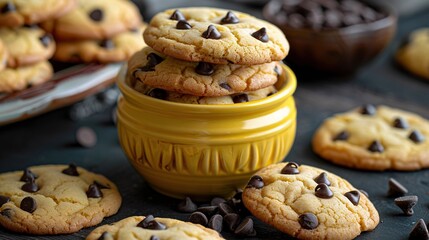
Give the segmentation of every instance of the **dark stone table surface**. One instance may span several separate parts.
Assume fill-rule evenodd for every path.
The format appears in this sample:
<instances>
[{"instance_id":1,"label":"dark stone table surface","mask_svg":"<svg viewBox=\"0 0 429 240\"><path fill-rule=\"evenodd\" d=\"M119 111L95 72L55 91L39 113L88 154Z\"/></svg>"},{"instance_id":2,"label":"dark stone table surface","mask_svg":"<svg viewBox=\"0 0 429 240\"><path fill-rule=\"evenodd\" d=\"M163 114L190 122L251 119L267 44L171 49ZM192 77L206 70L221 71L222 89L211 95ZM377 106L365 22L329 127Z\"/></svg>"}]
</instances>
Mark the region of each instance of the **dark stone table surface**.
<instances>
[{"instance_id":1,"label":"dark stone table surface","mask_svg":"<svg viewBox=\"0 0 429 240\"><path fill-rule=\"evenodd\" d=\"M411 30L428 25L429 9L423 9L418 13L399 19L399 25L395 38L386 51L354 75L346 77L324 77L319 74L310 75L297 72L298 86L295 96L298 112L298 127L295 143L286 160L323 168L346 178L357 188L366 190L380 214L381 222L374 231L362 234L358 239L408 239L408 234L416 221L421 218L429 222L429 169L413 172L377 172L359 171L336 166L316 156L311 150L310 141L313 133L319 124L328 116L366 103L383 104L415 112L429 119L429 82L412 76L398 69L392 61L392 57L402 38ZM117 184L123 197L122 207L117 214L104 220L102 224L114 222L128 216L153 214L160 217L169 217L186 220L190 214L179 213L174 210L178 201L159 194L150 188L131 166L120 148L115 127L111 120L110 109L80 121L72 121L67 118L68 108L63 108L28 120L0 127L0 172L19 170L31 165L68 163L72 162L95 172L102 173ZM410 194L418 195L419 199L413 216L403 216L399 208L394 205L393 199L386 196L388 178L395 178L408 188ZM226 2L207 1L160 1L150 1L154 3L159 2L166 5L149 7L149 11L143 11L147 18L163 8L183 6L195 3L199 5L220 6L250 12L260 17L260 9ZM74 234L58 236L30 236L11 233L0 227L0 240L41 239L51 240L64 239L83 239L93 228L84 229ZM88 126L94 129L98 136L98 143L94 148L86 149L74 145L74 133L80 126ZM258 233L257 237L247 239L292 239L286 235L256 220L255 228ZM227 233L223 236L228 239L236 239Z\"/></svg>"}]
</instances>

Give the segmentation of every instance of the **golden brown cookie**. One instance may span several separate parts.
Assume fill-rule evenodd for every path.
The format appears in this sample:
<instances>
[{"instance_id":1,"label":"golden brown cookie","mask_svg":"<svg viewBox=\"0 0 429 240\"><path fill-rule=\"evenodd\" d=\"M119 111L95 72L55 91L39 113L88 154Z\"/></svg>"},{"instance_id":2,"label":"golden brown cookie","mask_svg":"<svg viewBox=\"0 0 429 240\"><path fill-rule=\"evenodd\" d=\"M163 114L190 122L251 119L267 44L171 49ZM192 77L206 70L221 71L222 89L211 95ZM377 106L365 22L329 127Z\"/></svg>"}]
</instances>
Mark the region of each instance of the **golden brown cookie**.
<instances>
[{"instance_id":1,"label":"golden brown cookie","mask_svg":"<svg viewBox=\"0 0 429 240\"><path fill-rule=\"evenodd\" d=\"M345 113L335 115L325 120L314 135L312 143L314 151L323 158L337 164L353 168L372 170L386 170L391 169L396 170L407 171L416 170L429 167L429 121L415 114L401 110L384 106L365 105L364 106Z\"/></svg>"},{"instance_id":2,"label":"golden brown cookie","mask_svg":"<svg viewBox=\"0 0 429 240\"><path fill-rule=\"evenodd\" d=\"M51 65L48 61L43 61L32 65L16 68L7 68L1 71L0 72L0 93L5 92L10 92L22 90L28 87L38 85L50 80L53 74L53 69Z\"/></svg>"},{"instance_id":3,"label":"golden brown cookie","mask_svg":"<svg viewBox=\"0 0 429 240\"><path fill-rule=\"evenodd\" d=\"M174 240L217 240L224 239L215 231L204 227L200 225L168 218L155 218L151 215L146 217L142 216L134 216L126 218L115 223L98 227L87 236L86 240L157 240L165 239Z\"/></svg>"},{"instance_id":4,"label":"golden brown cookie","mask_svg":"<svg viewBox=\"0 0 429 240\"><path fill-rule=\"evenodd\" d=\"M182 60L198 62L202 61L217 64L225 64L230 63L244 65L248 65L259 64L282 60L287 54L289 50L289 45L283 33L275 26L267 22L237 11L230 11L222 9L212 8L182 8L178 9L169 9L154 16L144 34L145 43L157 51Z\"/></svg>"},{"instance_id":5,"label":"golden brown cookie","mask_svg":"<svg viewBox=\"0 0 429 240\"><path fill-rule=\"evenodd\" d=\"M0 71L1 71L6 67L7 59L8 55L7 50L4 45L2 41L1 40L0 38Z\"/></svg>"},{"instance_id":6,"label":"golden brown cookie","mask_svg":"<svg viewBox=\"0 0 429 240\"><path fill-rule=\"evenodd\" d=\"M365 231L372 231L379 224L379 214L368 198L357 190L347 181L336 175L318 168L298 164L291 162L271 165L258 171L250 180L242 195L243 203L252 214L262 221L298 239L323 239L342 240L353 239Z\"/></svg>"},{"instance_id":7,"label":"golden brown cookie","mask_svg":"<svg viewBox=\"0 0 429 240\"><path fill-rule=\"evenodd\" d=\"M11 231L38 235L74 233L85 227L93 226L101 222L104 217L116 214L121 204L121 197L115 185L104 176L90 172L82 168L71 165L45 165L32 167L23 171L19 171L0 174L0 225Z\"/></svg>"}]
</instances>

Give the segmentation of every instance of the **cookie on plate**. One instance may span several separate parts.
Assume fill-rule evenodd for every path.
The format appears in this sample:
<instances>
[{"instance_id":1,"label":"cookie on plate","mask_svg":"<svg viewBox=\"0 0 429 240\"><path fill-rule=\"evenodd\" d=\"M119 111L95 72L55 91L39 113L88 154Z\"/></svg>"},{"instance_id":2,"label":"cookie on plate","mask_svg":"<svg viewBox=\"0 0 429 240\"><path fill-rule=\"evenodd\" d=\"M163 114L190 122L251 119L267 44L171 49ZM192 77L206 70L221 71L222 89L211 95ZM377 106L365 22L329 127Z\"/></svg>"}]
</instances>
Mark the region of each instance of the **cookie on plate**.
<instances>
[{"instance_id":1,"label":"cookie on plate","mask_svg":"<svg viewBox=\"0 0 429 240\"><path fill-rule=\"evenodd\" d=\"M73 233L85 227L93 226L101 222L104 217L116 214L121 204L121 197L115 185L102 175L96 174L72 165L47 165L31 167L22 171L9 172L0 174L0 225L11 231L36 235Z\"/></svg>"},{"instance_id":2,"label":"cookie on plate","mask_svg":"<svg viewBox=\"0 0 429 240\"><path fill-rule=\"evenodd\" d=\"M223 65L218 65L201 62L189 62L180 60L160 54L149 47L146 47L134 55L128 62L129 75L144 84L155 88L159 88L184 94L209 97L224 96L247 91L255 91L272 85L277 82L278 76L283 72L279 62L274 62L257 65L248 66L231 64Z\"/></svg>"},{"instance_id":3,"label":"cookie on plate","mask_svg":"<svg viewBox=\"0 0 429 240\"><path fill-rule=\"evenodd\" d=\"M52 56L55 50L55 42L52 37L52 36L36 26L28 26L30 27L10 28L0 28L0 38L3 42L9 54L7 62L8 67L13 68L30 65L47 60Z\"/></svg>"},{"instance_id":4,"label":"cookie on plate","mask_svg":"<svg viewBox=\"0 0 429 240\"><path fill-rule=\"evenodd\" d=\"M118 34L129 30L136 29L141 25L142 20L138 9L131 1L125 0L78 0L78 7L62 17L55 20L44 22L42 25L47 31L52 33L57 40L89 40L87 39L98 40L109 39Z\"/></svg>"},{"instance_id":5,"label":"cookie on plate","mask_svg":"<svg viewBox=\"0 0 429 240\"><path fill-rule=\"evenodd\" d=\"M2 41L1 40L0 38L0 71L1 71L6 67L7 59L8 55L7 50L4 45Z\"/></svg>"},{"instance_id":6,"label":"cookie on plate","mask_svg":"<svg viewBox=\"0 0 429 240\"><path fill-rule=\"evenodd\" d=\"M334 115L333 117L326 119L313 136L312 145L315 152L327 160L337 164L353 168L372 170L389 170L387 169L406 171L416 170L429 167L429 121L415 114L401 110L384 106L367 105L345 113Z\"/></svg>"},{"instance_id":7,"label":"cookie on plate","mask_svg":"<svg viewBox=\"0 0 429 240\"><path fill-rule=\"evenodd\" d=\"M108 40L93 40L71 41L61 41L57 43L57 47L53 59L64 62L79 62L92 63L90 62L106 63L124 61L128 59L136 52L143 48L145 44L141 36L145 26L144 24L139 28L122 33L121 33Z\"/></svg>"},{"instance_id":8,"label":"cookie on plate","mask_svg":"<svg viewBox=\"0 0 429 240\"><path fill-rule=\"evenodd\" d=\"M16 68L7 68L1 71L0 72L0 93L17 91L22 90L28 87L38 85L48 81L52 78L53 74L53 69L51 65L48 61L43 61L32 65Z\"/></svg>"},{"instance_id":9,"label":"cookie on plate","mask_svg":"<svg viewBox=\"0 0 429 240\"><path fill-rule=\"evenodd\" d=\"M396 54L396 60L403 68L412 73L418 76L425 78L429 80L429 28L424 28L413 31L407 39L398 50Z\"/></svg>"},{"instance_id":10,"label":"cookie on plate","mask_svg":"<svg viewBox=\"0 0 429 240\"><path fill-rule=\"evenodd\" d=\"M39 1L29 0L25 1L19 0L0 0L0 27L17 27L26 24L34 24L39 23L46 20L56 18L61 16L65 14L75 8L77 4L77 0L49 0Z\"/></svg>"},{"instance_id":11,"label":"cookie on plate","mask_svg":"<svg viewBox=\"0 0 429 240\"><path fill-rule=\"evenodd\" d=\"M153 17L147 29L144 33L144 39L147 44L157 51L182 60L198 62L202 61L217 64L225 64L230 63L244 65L260 64L275 61L279 61L286 57L289 50L289 45L282 31L275 26L267 22L237 11L230 11L222 9L212 8L181 8L179 9L172 9L159 13Z\"/></svg>"},{"instance_id":12,"label":"cookie on plate","mask_svg":"<svg viewBox=\"0 0 429 240\"><path fill-rule=\"evenodd\" d=\"M87 236L86 240L145 240L175 239L186 240L217 240L224 239L215 231L200 225L168 218L155 218L151 215L146 217L142 216L135 216L129 217L112 224L100 226L94 230Z\"/></svg>"},{"instance_id":13,"label":"cookie on plate","mask_svg":"<svg viewBox=\"0 0 429 240\"><path fill-rule=\"evenodd\" d=\"M349 182L336 175L318 168L304 165L299 166L296 162L274 164L262 169L251 178L243 192L242 199L245 206L253 215L262 221L273 226L281 231L299 239L353 239L362 232L372 230L379 224L379 214L369 199L352 186Z\"/></svg>"}]
</instances>

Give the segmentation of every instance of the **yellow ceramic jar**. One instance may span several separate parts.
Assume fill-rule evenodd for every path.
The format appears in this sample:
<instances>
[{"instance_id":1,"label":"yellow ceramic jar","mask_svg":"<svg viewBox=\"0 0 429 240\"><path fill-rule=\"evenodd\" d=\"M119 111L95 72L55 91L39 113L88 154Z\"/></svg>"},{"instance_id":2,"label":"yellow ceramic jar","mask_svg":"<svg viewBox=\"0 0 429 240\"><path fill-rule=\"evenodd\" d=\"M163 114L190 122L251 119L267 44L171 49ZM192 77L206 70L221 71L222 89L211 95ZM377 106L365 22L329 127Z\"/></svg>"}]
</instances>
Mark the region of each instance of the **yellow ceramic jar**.
<instances>
[{"instance_id":1,"label":"yellow ceramic jar","mask_svg":"<svg viewBox=\"0 0 429 240\"><path fill-rule=\"evenodd\" d=\"M126 65L118 75L118 86L122 93L118 102L118 118L117 125L120 142L123 149L134 168L139 172L154 189L166 195L178 198L190 197L194 199L208 199L214 196L228 197L238 188L243 188L252 174L261 168L274 163L282 161L289 151L295 138L296 122L296 110L294 100L292 96L296 88L296 78L294 74L287 66L283 66L284 70L279 83L282 83L278 92L264 99L244 103L225 105L204 105L177 103L158 99L146 96L136 91L128 85L126 77Z\"/></svg>"}]
</instances>

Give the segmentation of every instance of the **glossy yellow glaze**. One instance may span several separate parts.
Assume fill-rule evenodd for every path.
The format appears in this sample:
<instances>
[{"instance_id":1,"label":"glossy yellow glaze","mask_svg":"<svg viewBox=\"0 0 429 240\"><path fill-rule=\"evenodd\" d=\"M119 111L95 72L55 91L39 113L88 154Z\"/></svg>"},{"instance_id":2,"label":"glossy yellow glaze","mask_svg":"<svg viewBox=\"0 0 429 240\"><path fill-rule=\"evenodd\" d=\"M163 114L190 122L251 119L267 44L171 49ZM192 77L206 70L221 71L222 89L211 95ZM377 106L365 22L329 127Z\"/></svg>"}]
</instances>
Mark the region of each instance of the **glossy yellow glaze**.
<instances>
[{"instance_id":1,"label":"glossy yellow glaze","mask_svg":"<svg viewBox=\"0 0 429 240\"><path fill-rule=\"evenodd\" d=\"M251 175L261 168L274 163L282 161L289 151L295 138L296 122L296 110L294 100L292 95L296 88L296 78L294 74L287 66L283 66L284 71L278 83L280 90L276 93L266 98L255 101L230 105L204 105L177 103L161 100L146 96L134 90L127 84L126 73L126 65L119 74L117 83L122 94L118 102L118 120L117 124L120 143L131 163L155 190L167 195L178 198L189 196L195 199L208 199L214 196L221 196L228 197L238 188L244 187Z\"/></svg>"}]
</instances>

